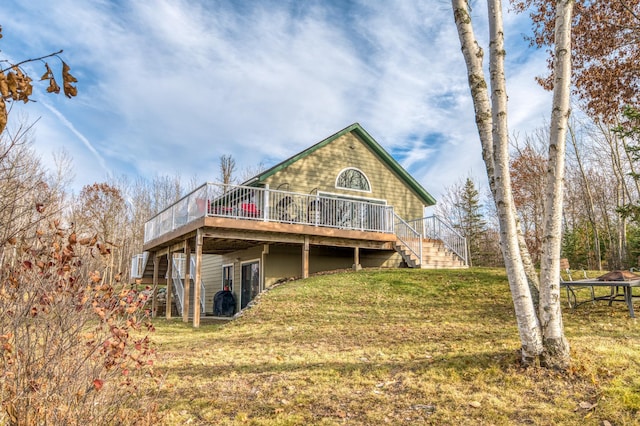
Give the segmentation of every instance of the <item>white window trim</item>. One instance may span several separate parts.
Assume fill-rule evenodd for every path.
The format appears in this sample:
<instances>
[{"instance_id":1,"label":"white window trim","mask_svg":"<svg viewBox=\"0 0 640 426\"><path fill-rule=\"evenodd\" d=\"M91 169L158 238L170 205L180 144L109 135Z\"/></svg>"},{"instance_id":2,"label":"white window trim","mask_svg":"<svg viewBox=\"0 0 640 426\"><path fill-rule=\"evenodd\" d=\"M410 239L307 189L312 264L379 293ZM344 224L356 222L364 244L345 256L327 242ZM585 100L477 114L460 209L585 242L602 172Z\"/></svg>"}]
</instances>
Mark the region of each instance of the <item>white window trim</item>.
<instances>
[{"instance_id":1,"label":"white window trim","mask_svg":"<svg viewBox=\"0 0 640 426\"><path fill-rule=\"evenodd\" d=\"M242 291L242 267L246 264L254 263L258 263L259 281L259 292L262 292L264 290L263 285L263 279L262 263L260 258L254 258L256 259L245 260L240 262L240 294Z\"/></svg>"},{"instance_id":2,"label":"white window trim","mask_svg":"<svg viewBox=\"0 0 640 426\"><path fill-rule=\"evenodd\" d=\"M355 167L346 167L341 170L337 175L335 180L334 187L337 189L353 191L367 193L371 193L373 188L372 187L371 182L366 174L361 170ZM338 186L338 180L343 173L348 170L355 170L362 174L367 182L370 190L365 190Z\"/></svg>"},{"instance_id":3,"label":"white window trim","mask_svg":"<svg viewBox=\"0 0 640 426\"><path fill-rule=\"evenodd\" d=\"M348 194L342 194L322 191L318 191L318 196L340 199L363 201L375 202L376 204L387 205L387 200L369 197L360 196Z\"/></svg>"}]
</instances>

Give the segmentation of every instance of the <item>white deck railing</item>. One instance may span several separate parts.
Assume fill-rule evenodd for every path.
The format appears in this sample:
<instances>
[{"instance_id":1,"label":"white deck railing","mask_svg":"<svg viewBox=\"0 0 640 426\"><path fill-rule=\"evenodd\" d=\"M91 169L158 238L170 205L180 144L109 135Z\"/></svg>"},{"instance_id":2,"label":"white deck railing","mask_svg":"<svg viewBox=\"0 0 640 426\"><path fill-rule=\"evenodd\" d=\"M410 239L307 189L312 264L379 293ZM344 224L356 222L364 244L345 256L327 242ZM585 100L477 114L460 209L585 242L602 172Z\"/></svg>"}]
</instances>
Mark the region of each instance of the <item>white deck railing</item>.
<instances>
[{"instance_id":1,"label":"white deck railing","mask_svg":"<svg viewBox=\"0 0 640 426\"><path fill-rule=\"evenodd\" d=\"M422 235L426 238L440 240L444 243L445 247L454 253L464 261L465 265L468 265L468 259L466 239L439 217L434 215L420 219L410 221L407 223L417 230L422 230Z\"/></svg>"},{"instance_id":2,"label":"white deck railing","mask_svg":"<svg viewBox=\"0 0 640 426\"><path fill-rule=\"evenodd\" d=\"M142 252L144 253L137 254L132 256L131 264L130 277L132 279L142 278L144 273L144 272L148 259L149 252Z\"/></svg>"},{"instance_id":3,"label":"white deck railing","mask_svg":"<svg viewBox=\"0 0 640 426\"><path fill-rule=\"evenodd\" d=\"M367 231L394 233L393 207L366 200L361 201L328 195L315 195L252 187L206 183L161 212L146 223L144 241L146 243L197 219L206 216L226 217L236 219L298 224Z\"/></svg>"},{"instance_id":4,"label":"white deck railing","mask_svg":"<svg viewBox=\"0 0 640 426\"><path fill-rule=\"evenodd\" d=\"M176 303L177 308L180 315L184 315L183 308L183 300L184 288L179 264L174 257L172 260L173 264L172 271L172 288L174 299L174 303ZM167 309L171 309L168 306Z\"/></svg>"}]
</instances>

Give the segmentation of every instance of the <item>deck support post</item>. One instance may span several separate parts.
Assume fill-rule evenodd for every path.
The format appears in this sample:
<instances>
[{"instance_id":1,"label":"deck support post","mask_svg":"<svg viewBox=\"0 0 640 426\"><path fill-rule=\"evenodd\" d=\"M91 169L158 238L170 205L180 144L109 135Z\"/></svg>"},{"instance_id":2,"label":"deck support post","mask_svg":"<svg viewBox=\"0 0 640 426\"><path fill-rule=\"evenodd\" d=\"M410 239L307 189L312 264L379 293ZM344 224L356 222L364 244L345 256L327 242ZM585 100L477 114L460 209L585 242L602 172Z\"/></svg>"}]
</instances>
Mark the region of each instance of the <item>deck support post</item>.
<instances>
[{"instance_id":1,"label":"deck support post","mask_svg":"<svg viewBox=\"0 0 640 426\"><path fill-rule=\"evenodd\" d=\"M309 236L305 236L303 245L302 250L302 278L308 278L309 274Z\"/></svg>"},{"instance_id":2,"label":"deck support post","mask_svg":"<svg viewBox=\"0 0 640 426\"><path fill-rule=\"evenodd\" d=\"M263 249L261 253L261 258L260 269L261 267L260 276L260 290L261 292L265 290L266 288L266 283L265 276L267 257L269 255L270 249L270 245L268 244L263 244Z\"/></svg>"},{"instance_id":3,"label":"deck support post","mask_svg":"<svg viewBox=\"0 0 640 426\"><path fill-rule=\"evenodd\" d=\"M200 303L201 293L201 289L200 285L201 279L202 252L203 242L202 229L198 228L196 233L195 262L194 296L194 303L193 308L194 312L193 323L193 327L195 328L199 327L200 323L201 307Z\"/></svg>"},{"instance_id":4,"label":"deck support post","mask_svg":"<svg viewBox=\"0 0 640 426\"><path fill-rule=\"evenodd\" d=\"M182 322L188 322L189 313L190 309L190 290L191 274L190 267L191 251L190 240L186 238L185 243L184 251L185 255L184 278L183 287L183 297Z\"/></svg>"},{"instance_id":5,"label":"deck support post","mask_svg":"<svg viewBox=\"0 0 640 426\"><path fill-rule=\"evenodd\" d=\"M166 319L171 319L172 315L172 311L173 283L173 254L170 249L166 255L168 264L167 265L166 290L165 299L166 297L166 304L165 313Z\"/></svg>"},{"instance_id":6,"label":"deck support post","mask_svg":"<svg viewBox=\"0 0 640 426\"><path fill-rule=\"evenodd\" d=\"M354 250L354 259L353 270L357 271L362 269L362 267L360 263L360 249L359 247L355 247Z\"/></svg>"},{"instance_id":7,"label":"deck support post","mask_svg":"<svg viewBox=\"0 0 640 426\"><path fill-rule=\"evenodd\" d=\"M157 298L159 267L159 257L157 253L158 252L154 252L153 257L153 284L152 293L151 314L152 318L155 318L157 314Z\"/></svg>"}]
</instances>

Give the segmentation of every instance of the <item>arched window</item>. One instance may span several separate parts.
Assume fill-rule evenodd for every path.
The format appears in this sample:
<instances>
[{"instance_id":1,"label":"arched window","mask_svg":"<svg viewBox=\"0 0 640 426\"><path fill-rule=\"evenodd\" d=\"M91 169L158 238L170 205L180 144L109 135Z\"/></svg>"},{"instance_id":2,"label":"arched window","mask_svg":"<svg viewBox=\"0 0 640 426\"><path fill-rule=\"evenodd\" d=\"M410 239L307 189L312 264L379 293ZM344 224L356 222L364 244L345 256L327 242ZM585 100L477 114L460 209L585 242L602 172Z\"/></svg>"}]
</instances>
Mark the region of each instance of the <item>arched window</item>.
<instances>
[{"instance_id":1,"label":"arched window","mask_svg":"<svg viewBox=\"0 0 640 426\"><path fill-rule=\"evenodd\" d=\"M347 168L340 172L337 178L336 183L336 188L349 189L371 192L371 187L369 181L362 171L354 168Z\"/></svg>"}]
</instances>

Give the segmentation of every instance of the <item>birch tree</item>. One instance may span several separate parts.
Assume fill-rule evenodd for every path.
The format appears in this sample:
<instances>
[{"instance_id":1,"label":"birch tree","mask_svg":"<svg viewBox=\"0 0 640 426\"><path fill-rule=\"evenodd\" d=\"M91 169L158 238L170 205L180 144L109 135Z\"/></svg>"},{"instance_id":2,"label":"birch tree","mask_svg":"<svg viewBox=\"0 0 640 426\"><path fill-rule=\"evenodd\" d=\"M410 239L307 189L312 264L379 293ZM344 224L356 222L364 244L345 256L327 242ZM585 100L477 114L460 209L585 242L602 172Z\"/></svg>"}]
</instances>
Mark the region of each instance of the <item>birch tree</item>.
<instances>
[{"instance_id":1,"label":"birch tree","mask_svg":"<svg viewBox=\"0 0 640 426\"><path fill-rule=\"evenodd\" d=\"M539 280L539 294L533 293L526 276L532 272L526 263L529 256L521 237L513 197L509 172L509 145L508 140L506 80L504 70L505 54L502 12L503 6L501 0L488 0L489 44L489 67L490 85L486 82L483 66L483 51L476 38L471 18L468 0L452 0L453 13L466 65L485 165L498 215L500 230L500 240L514 306L521 344L521 358L524 365L540 364L549 368L564 369L569 365L569 345L564 335L560 304L559 280L564 158L569 107L570 81L570 35L573 0L556 0L555 9L554 92L548 146L547 175L545 192L543 241Z\"/></svg>"}]
</instances>

